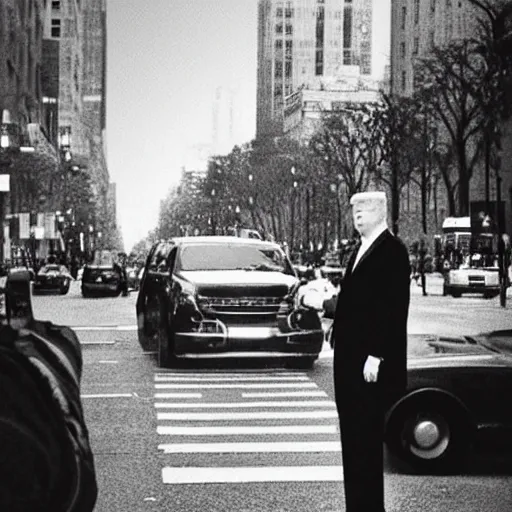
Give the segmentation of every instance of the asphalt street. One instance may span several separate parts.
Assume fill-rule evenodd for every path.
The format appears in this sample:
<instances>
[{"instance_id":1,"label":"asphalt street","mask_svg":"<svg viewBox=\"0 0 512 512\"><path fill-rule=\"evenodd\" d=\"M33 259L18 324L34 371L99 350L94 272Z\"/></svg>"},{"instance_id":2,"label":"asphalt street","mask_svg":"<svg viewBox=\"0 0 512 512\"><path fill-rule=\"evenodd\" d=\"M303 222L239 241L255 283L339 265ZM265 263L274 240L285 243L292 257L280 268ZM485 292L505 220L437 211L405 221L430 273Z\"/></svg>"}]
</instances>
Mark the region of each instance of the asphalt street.
<instances>
[{"instance_id":1,"label":"asphalt street","mask_svg":"<svg viewBox=\"0 0 512 512\"><path fill-rule=\"evenodd\" d=\"M98 512L176 511L241 512L326 512L343 511L342 469L338 427L332 387L332 351L327 344L313 371L296 371L268 361L226 364L187 363L174 370L158 369L154 354L144 353L138 345L135 324L135 292L128 297L83 299L76 281L67 296L47 295L33 297L35 317L73 326L82 342L84 358L82 397L96 463L99 487ZM472 456L464 475L438 476L416 475L388 456L386 462L386 503L388 512L510 512L512 508L512 471L509 455L485 453ZM429 276L427 285L428 297L422 297L420 288L411 284L410 333L461 334L511 326L512 296L504 310L497 299L484 299L478 296L442 297L442 282L438 276Z\"/></svg>"}]
</instances>

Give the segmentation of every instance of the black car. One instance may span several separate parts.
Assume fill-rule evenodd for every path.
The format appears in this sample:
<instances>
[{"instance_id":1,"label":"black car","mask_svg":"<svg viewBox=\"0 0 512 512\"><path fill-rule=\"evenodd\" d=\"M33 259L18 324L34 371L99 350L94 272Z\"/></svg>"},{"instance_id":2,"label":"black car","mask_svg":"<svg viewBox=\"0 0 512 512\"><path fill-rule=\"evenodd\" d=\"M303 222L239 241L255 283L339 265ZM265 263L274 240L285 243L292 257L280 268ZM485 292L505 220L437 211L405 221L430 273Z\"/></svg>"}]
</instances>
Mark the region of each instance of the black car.
<instances>
[{"instance_id":1,"label":"black car","mask_svg":"<svg viewBox=\"0 0 512 512\"><path fill-rule=\"evenodd\" d=\"M54 264L47 264L40 268L35 276L32 290L34 294L47 291L56 291L65 296L69 290L71 281L73 280L72 276L64 265Z\"/></svg>"},{"instance_id":2,"label":"black car","mask_svg":"<svg viewBox=\"0 0 512 512\"><path fill-rule=\"evenodd\" d=\"M86 298L94 296L111 296L115 297L120 295L126 285L124 273L120 264L116 260L115 254L110 251L102 250L95 253L93 261L85 265L83 270L81 288L82 296Z\"/></svg>"},{"instance_id":3,"label":"black car","mask_svg":"<svg viewBox=\"0 0 512 512\"><path fill-rule=\"evenodd\" d=\"M491 440L501 448L511 448L512 432L512 330L503 330L471 336L411 338L408 362L408 393L389 410L386 426L386 440L389 450L422 472L444 472L458 468L472 447L486 445Z\"/></svg>"},{"instance_id":4,"label":"black car","mask_svg":"<svg viewBox=\"0 0 512 512\"><path fill-rule=\"evenodd\" d=\"M322 349L323 333L318 311L308 305L307 297L298 293L302 282L297 276L288 258L278 244L257 240L232 237L205 236L201 237L183 237L155 244L148 256L136 304L139 340L143 350L158 350L160 366L171 366L177 358L218 357L281 357L299 367L311 367Z\"/></svg>"}]
</instances>

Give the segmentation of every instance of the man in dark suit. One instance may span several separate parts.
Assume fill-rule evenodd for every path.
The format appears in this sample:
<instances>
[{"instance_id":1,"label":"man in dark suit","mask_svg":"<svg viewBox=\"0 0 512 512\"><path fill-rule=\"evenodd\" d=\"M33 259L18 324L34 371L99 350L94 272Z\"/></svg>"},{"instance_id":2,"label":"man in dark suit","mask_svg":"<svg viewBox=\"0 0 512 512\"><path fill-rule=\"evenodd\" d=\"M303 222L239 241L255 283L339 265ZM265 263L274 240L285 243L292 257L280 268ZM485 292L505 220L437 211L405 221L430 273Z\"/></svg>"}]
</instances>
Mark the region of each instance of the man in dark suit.
<instances>
[{"instance_id":1,"label":"man in dark suit","mask_svg":"<svg viewBox=\"0 0 512 512\"><path fill-rule=\"evenodd\" d=\"M356 194L351 199L355 227L361 236L361 241L352 254L339 293L333 326L335 394L340 423L346 508L346 512L384 512L383 439L384 418L387 407L405 390L406 381L407 322L410 294L410 269L408 252L404 244L389 231L386 220L387 216L385 192L365 192Z\"/></svg>"}]
</instances>

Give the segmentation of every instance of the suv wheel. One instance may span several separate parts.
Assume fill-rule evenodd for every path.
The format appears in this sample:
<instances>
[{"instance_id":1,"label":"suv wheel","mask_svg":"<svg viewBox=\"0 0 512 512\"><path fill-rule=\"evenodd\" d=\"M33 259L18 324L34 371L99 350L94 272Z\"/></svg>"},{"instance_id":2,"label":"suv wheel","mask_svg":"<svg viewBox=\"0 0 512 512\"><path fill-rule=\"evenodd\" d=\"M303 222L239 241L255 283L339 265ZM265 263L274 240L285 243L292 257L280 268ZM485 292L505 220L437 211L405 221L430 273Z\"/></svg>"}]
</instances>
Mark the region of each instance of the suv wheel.
<instances>
[{"instance_id":1,"label":"suv wheel","mask_svg":"<svg viewBox=\"0 0 512 512\"><path fill-rule=\"evenodd\" d=\"M161 302L159 327L157 332L158 352L158 363L160 368L169 368L175 366L176 362L176 358L174 352L171 328L171 319L164 302Z\"/></svg>"}]
</instances>

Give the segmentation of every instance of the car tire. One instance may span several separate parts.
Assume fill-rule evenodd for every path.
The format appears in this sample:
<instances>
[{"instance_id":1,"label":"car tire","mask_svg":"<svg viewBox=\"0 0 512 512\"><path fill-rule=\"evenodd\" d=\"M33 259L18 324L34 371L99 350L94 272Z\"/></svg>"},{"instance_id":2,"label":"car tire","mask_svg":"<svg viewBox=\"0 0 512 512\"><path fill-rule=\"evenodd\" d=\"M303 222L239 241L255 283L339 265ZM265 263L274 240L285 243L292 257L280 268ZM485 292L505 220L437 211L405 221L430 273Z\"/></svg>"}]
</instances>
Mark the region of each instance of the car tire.
<instances>
[{"instance_id":1,"label":"car tire","mask_svg":"<svg viewBox=\"0 0 512 512\"><path fill-rule=\"evenodd\" d=\"M451 400L437 400L424 397L424 399L414 400L401 405L398 409L393 412L387 423L386 430L386 443L390 451L396 456L411 466L420 473L431 474L453 473L460 469L469 450L469 430L464 419L465 415L460 406Z\"/></svg>"},{"instance_id":2,"label":"car tire","mask_svg":"<svg viewBox=\"0 0 512 512\"><path fill-rule=\"evenodd\" d=\"M85 289L83 287L81 291L83 298L90 298L92 296L90 291L89 291Z\"/></svg>"},{"instance_id":3,"label":"car tire","mask_svg":"<svg viewBox=\"0 0 512 512\"><path fill-rule=\"evenodd\" d=\"M142 349L147 352L153 352L157 350L158 346L158 335L159 313L157 318L156 310L160 311L160 305L156 299L148 299L146 296L144 308L137 314L138 336L139 343Z\"/></svg>"},{"instance_id":4,"label":"car tire","mask_svg":"<svg viewBox=\"0 0 512 512\"><path fill-rule=\"evenodd\" d=\"M160 368L173 368L176 364L176 358L174 352L171 322L165 301L160 301L160 319L157 337L158 343L158 364Z\"/></svg>"},{"instance_id":5,"label":"car tire","mask_svg":"<svg viewBox=\"0 0 512 512\"><path fill-rule=\"evenodd\" d=\"M70 283L69 281L65 281L67 282L59 289L60 295L66 295L69 291L70 287Z\"/></svg>"},{"instance_id":6,"label":"car tire","mask_svg":"<svg viewBox=\"0 0 512 512\"><path fill-rule=\"evenodd\" d=\"M462 293L460 292L451 292L452 297L456 298L460 298L462 295Z\"/></svg>"},{"instance_id":7,"label":"car tire","mask_svg":"<svg viewBox=\"0 0 512 512\"><path fill-rule=\"evenodd\" d=\"M499 294L499 292L485 292L483 295L484 298L487 299L491 299L497 297Z\"/></svg>"}]
</instances>

